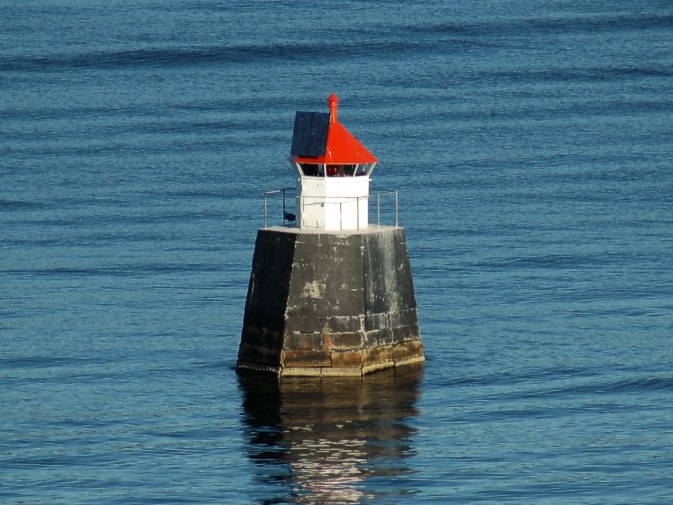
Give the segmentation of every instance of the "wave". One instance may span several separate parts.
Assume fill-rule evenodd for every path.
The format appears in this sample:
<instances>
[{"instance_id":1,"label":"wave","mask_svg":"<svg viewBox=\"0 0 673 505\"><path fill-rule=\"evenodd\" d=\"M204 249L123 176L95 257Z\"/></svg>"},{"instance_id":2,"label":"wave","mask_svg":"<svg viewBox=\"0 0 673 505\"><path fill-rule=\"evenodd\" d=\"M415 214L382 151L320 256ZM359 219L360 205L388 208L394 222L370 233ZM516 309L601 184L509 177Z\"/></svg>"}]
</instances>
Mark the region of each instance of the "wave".
<instances>
[{"instance_id":1,"label":"wave","mask_svg":"<svg viewBox=\"0 0 673 505\"><path fill-rule=\"evenodd\" d=\"M40 276L64 278L75 277L89 277L93 276L116 277L136 277L156 274L175 273L204 272L217 272L222 271L222 266L218 264L208 264L189 263L181 264L159 263L151 263L142 265L137 264L133 265L105 266L90 268L64 267L39 268L31 269L10 269L4 270L5 273L20 276Z\"/></svg>"},{"instance_id":2,"label":"wave","mask_svg":"<svg viewBox=\"0 0 673 505\"><path fill-rule=\"evenodd\" d=\"M429 26L420 26L410 27L408 31L426 34L445 35L454 35L478 37L526 36L578 33L594 34L598 31L603 32L611 32L638 31L654 29L662 29L669 30L673 24L673 15L649 13L635 16L631 12L629 15L579 16L547 17L521 17L513 18L499 17L473 22L444 22Z\"/></svg>"},{"instance_id":3,"label":"wave","mask_svg":"<svg viewBox=\"0 0 673 505\"><path fill-rule=\"evenodd\" d=\"M647 77L666 78L673 76L673 71L658 67L638 65L619 65L584 67L563 66L541 70L529 70L523 71L519 69L508 71L489 71L488 76L502 81L522 83L539 82L585 82L608 81Z\"/></svg>"},{"instance_id":4,"label":"wave","mask_svg":"<svg viewBox=\"0 0 673 505\"><path fill-rule=\"evenodd\" d=\"M400 41L383 40L372 42L331 44L333 43L292 43L269 45L227 45L202 47L144 48L116 51L87 52L46 56L27 56L19 55L0 58L0 71L58 71L75 68L86 69L120 69L158 67L182 67L223 64L243 64L258 63L265 60L286 61L310 61L318 58L331 57L345 58L365 54L369 56L377 52L390 52L395 53L408 48L418 49L418 45Z\"/></svg>"}]
</instances>

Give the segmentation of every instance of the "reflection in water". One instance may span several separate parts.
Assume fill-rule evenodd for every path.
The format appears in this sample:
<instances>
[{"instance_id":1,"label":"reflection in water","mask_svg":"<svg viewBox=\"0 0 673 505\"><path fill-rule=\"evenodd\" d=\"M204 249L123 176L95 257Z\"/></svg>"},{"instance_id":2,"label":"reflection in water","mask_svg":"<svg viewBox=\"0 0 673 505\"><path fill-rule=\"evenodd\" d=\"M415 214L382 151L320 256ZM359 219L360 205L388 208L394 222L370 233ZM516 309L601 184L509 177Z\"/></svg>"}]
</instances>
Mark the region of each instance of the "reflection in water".
<instances>
[{"instance_id":1,"label":"reflection in water","mask_svg":"<svg viewBox=\"0 0 673 505\"><path fill-rule=\"evenodd\" d=\"M283 378L255 375L239 375L244 398L245 431L249 438L249 457L256 465L259 484L277 483L276 496L264 503L359 503L402 493L407 494L413 491L405 488L400 476L410 472L404 459L413 454L413 430L408 423L408 418L417 415L415 408L422 371L421 367L410 366L379 372L362 378Z\"/></svg>"}]
</instances>

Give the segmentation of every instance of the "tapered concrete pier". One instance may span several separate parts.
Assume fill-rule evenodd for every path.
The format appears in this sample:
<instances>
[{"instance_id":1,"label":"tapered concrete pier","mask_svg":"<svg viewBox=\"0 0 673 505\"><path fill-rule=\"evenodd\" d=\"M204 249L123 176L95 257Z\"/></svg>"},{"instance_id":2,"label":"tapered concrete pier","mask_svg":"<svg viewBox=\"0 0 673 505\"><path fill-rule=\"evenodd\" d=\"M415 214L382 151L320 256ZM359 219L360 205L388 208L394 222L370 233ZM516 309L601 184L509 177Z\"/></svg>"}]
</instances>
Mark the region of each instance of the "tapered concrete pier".
<instances>
[{"instance_id":1,"label":"tapered concrete pier","mask_svg":"<svg viewBox=\"0 0 673 505\"><path fill-rule=\"evenodd\" d=\"M360 232L346 234L305 232L295 229L279 227L259 230L257 238L247 299L238 363L239 368L268 371L282 375L361 375L379 369L424 361L418 323L417 310L404 230L398 227L369 228Z\"/></svg>"}]
</instances>

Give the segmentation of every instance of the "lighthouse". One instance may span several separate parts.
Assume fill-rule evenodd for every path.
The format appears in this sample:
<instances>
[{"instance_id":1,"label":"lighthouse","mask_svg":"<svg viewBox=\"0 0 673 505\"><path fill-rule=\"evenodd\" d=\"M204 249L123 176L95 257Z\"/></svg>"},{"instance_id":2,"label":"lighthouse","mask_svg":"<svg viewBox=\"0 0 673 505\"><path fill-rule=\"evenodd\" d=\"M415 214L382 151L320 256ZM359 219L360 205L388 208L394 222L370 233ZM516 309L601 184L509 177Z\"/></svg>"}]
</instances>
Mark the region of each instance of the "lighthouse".
<instances>
[{"instance_id":1,"label":"lighthouse","mask_svg":"<svg viewBox=\"0 0 673 505\"><path fill-rule=\"evenodd\" d=\"M289 159L296 176L296 223L292 226L266 226L258 230L253 257L237 363L237 369L270 372L282 376L363 375L377 370L423 362L424 355L418 322L418 315L404 227L369 223L370 181L378 159L341 124L338 113L338 98L333 93L328 99L328 112L296 112Z\"/></svg>"}]
</instances>

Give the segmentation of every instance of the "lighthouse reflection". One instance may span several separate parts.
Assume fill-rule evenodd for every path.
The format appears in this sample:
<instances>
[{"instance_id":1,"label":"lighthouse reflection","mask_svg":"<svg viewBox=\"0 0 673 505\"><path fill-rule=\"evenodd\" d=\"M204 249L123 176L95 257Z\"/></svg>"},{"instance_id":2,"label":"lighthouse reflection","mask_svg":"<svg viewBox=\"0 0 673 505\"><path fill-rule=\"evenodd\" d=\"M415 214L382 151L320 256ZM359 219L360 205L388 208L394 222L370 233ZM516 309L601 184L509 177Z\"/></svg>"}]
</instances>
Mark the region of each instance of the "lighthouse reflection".
<instances>
[{"instance_id":1,"label":"lighthouse reflection","mask_svg":"<svg viewBox=\"0 0 673 505\"><path fill-rule=\"evenodd\" d=\"M418 414L415 405L418 397L422 368L411 366L376 373L363 378L286 378L279 381L276 377L239 375L244 401L244 428L249 439L248 454L255 467L260 487L276 496L263 498L263 503L357 503L412 493L402 477L411 472L406 459L414 453L413 440L414 430L408 421ZM270 491L269 484L277 488Z\"/></svg>"}]
</instances>

